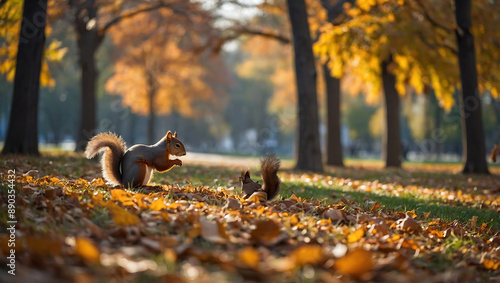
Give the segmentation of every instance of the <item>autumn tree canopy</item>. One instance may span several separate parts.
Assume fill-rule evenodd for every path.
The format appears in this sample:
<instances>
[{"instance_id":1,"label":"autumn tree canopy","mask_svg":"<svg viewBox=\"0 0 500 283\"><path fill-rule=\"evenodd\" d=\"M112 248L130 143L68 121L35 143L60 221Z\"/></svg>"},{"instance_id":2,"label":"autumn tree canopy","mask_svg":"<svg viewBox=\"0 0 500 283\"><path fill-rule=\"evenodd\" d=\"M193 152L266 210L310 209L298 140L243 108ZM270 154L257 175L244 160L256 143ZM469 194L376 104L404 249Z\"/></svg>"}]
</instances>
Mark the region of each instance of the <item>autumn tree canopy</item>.
<instances>
[{"instance_id":1,"label":"autumn tree canopy","mask_svg":"<svg viewBox=\"0 0 500 283\"><path fill-rule=\"evenodd\" d=\"M455 25L452 10L452 1L442 1L438 2L413 0L397 1L379 0L375 1L356 1L354 5L348 3L344 4L345 17L339 22L327 24L321 29L322 33L315 47L315 51L323 60L328 61L333 76L340 77L347 72L355 75L359 88L354 91L362 90L366 93L368 102L378 98L381 87L381 62L392 55L393 62L390 67L396 78L396 88L401 95L409 92L424 93L427 87L432 87L442 107L449 110L455 103L452 93L460 86L456 55L457 49L453 29ZM498 31L494 29L496 19L493 15L499 8L499 4L486 1L475 1L473 12L474 23L473 32L478 35L477 46L479 82L480 90L490 90L495 96L498 91L498 64L493 64L500 56L497 45Z\"/></svg>"}]
</instances>

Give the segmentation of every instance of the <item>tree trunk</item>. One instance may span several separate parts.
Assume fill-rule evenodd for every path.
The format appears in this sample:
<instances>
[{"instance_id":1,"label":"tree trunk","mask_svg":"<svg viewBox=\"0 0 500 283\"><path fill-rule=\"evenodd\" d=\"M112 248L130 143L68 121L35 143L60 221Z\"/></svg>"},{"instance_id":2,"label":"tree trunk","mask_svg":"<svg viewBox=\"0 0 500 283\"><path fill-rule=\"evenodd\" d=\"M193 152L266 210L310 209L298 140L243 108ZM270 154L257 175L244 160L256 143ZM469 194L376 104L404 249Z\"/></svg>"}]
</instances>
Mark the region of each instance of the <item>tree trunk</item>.
<instances>
[{"instance_id":1,"label":"tree trunk","mask_svg":"<svg viewBox=\"0 0 500 283\"><path fill-rule=\"evenodd\" d=\"M343 167L343 159L341 139L340 107L340 79L331 76L328 68L325 63L323 66L323 71L326 88L327 104L327 162L326 160L327 165L338 166Z\"/></svg>"},{"instance_id":2,"label":"tree trunk","mask_svg":"<svg viewBox=\"0 0 500 283\"><path fill-rule=\"evenodd\" d=\"M400 168L402 161L402 155L400 131L399 96L395 87L396 79L394 75L388 69L392 59L382 62L382 80L384 92L386 116L385 127L385 131L383 137L383 157L386 163L385 167L395 167Z\"/></svg>"},{"instance_id":3,"label":"tree trunk","mask_svg":"<svg viewBox=\"0 0 500 283\"><path fill-rule=\"evenodd\" d=\"M443 153L443 143L444 141L442 137L442 131L441 127L442 127L441 123L442 117L444 113L442 108L439 106L439 102L436 97L433 89L430 93L431 97L432 106L434 109L434 130L431 130L431 139L434 141L436 149L436 157L438 161L441 160Z\"/></svg>"},{"instance_id":4,"label":"tree trunk","mask_svg":"<svg viewBox=\"0 0 500 283\"><path fill-rule=\"evenodd\" d=\"M491 97L492 101L492 106L493 106L496 119L497 123L496 131L497 135L497 139L495 140L495 144L500 145L500 102L496 99L498 98Z\"/></svg>"},{"instance_id":5,"label":"tree trunk","mask_svg":"<svg viewBox=\"0 0 500 283\"><path fill-rule=\"evenodd\" d=\"M92 25L90 20L97 20L97 9L95 4L95 0L88 0L85 5L75 16L75 22L79 60L81 72L81 96L80 123L76 138L76 152L84 151L88 142L96 133L96 91L98 71L97 73L95 54L102 40L98 32L97 24Z\"/></svg>"},{"instance_id":6,"label":"tree trunk","mask_svg":"<svg viewBox=\"0 0 500 283\"><path fill-rule=\"evenodd\" d=\"M297 138L296 148L298 161L295 168L299 170L305 170L319 172L323 172L322 158L319 139L319 124L318 113L316 81L317 76L312 48L312 42L309 27L306 6L304 0L288 0L288 9L294 42L295 64L295 70L298 94L298 130L296 134Z\"/></svg>"},{"instance_id":7,"label":"tree trunk","mask_svg":"<svg viewBox=\"0 0 500 283\"><path fill-rule=\"evenodd\" d=\"M23 20L21 26L20 38L18 48L11 112L5 144L2 153L5 154L24 154L39 155L38 146L38 113L40 77L42 58L44 48L47 5L47 0L42 0L38 1L25 1L23 9Z\"/></svg>"},{"instance_id":8,"label":"tree trunk","mask_svg":"<svg viewBox=\"0 0 500 283\"><path fill-rule=\"evenodd\" d=\"M147 134L148 138L148 143L150 144L154 144L155 142L155 110L154 106L156 93L156 84L154 79L152 75L148 73L149 100L149 109L148 130Z\"/></svg>"},{"instance_id":9,"label":"tree trunk","mask_svg":"<svg viewBox=\"0 0 500 283\"><path fill-rule=\"evenodd\" d=\"M463 156L465 159L465 164L462 173L474 173L489 174L488 167L486 161L486 152L484 134L482 119L482 110L478 90L477 74L474 42L474 38L470 30L471 26L471 0L455 0L455 13L457 25L456 34L458 49L458 58L460 70L460 76L462 88L462 93L460 97L461 110L462 132Z\"/></svg>"},{"instance_id":10,"label":"tree trunk","mask_svg":"<svg viewBox=\"0 0 500 283\"><path fill-rule=\"evenodd\" d=\"M127 127L128 129L128 141L130 144L130 146L135 144L136 142L136 129L137 119L137 115L132 112L130 108L129 109L129 123Z\"/></svg>"}]
</instances>

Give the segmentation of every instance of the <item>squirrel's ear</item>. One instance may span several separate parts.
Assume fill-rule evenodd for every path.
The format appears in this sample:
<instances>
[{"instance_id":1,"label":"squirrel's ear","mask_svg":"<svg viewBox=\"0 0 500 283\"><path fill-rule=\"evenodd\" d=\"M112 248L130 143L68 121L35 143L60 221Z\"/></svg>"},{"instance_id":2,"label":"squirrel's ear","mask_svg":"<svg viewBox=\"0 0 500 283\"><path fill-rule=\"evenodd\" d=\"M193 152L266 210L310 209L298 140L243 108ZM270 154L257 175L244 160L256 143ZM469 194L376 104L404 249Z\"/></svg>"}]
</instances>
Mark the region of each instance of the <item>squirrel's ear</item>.
<instances>
[{"instance_id":1,"label":"squirrel's ear","mask_svg":"<svg viewBox=\"0 0 500 283\"><path fill-rule=\"evenodd\" d=\"M172 134L171 131L168 131L166 137L168 138L166 139L171 139L172 138Z\"/></svg>"},{"instance_id":2,"label":"squirrel's ear","mask_svg":"<svg viewBox=\"0 0 500 283\"><path fill-rule=\"evenodd\" d=\"M245 177L244 175L245 178L250 178L250 171L247 170L245 173Z\"/></svg>"},{"instance_id":3,"label":"squirrel's ear","mask_svg":"<svg viewBox=\"0 0 500 283\"><path fill-rule=\"evenodd\" d=\"M175 131L173 136L175 137L173 138L177 138L177 133Z\"/></svg>"}]
</instances>

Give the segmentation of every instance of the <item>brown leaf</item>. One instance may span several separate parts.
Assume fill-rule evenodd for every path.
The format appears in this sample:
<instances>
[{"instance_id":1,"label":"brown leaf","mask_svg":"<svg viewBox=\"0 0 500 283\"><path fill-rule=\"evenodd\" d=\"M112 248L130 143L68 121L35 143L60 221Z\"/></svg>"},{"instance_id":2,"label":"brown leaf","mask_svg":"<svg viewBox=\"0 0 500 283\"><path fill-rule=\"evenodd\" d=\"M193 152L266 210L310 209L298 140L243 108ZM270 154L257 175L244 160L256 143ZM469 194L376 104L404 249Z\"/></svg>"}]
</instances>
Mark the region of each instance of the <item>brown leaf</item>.
<instances>
[{"instance_id":1,"label":"brown leaf","mask_svg":"<svg viewBox=\"0 0 500 283\"><path fill-rule=\"evenodd\" d=\"M397 229L404 232L413 233L419 233L423 230L419 222L407 214L406 218L400 219L399 220L395 222L396 229Z\"/></svg>"},{"instance_id":2,"label":"brown leaf","mask_svg":"<svg viewBox=\"0 0 500 283\"><path fill-rule=\"evenodd\" d=\"M204 217L200 217L201 229L201 235L205 240L216 243L222 244L227 242L228 241L228 237L225 231L224 225L221 223L217 221L211 221Z\"/></svg>"},{"instance_id":3,"label":"brown leaf","mask_svg":"<svg viewBox=\"0 0 500 283\"><path fill-rule=\"evenodd\" d=\"M238 210L240 209L242 205L240 201L237 199L232 198L228 198L226 204L224 208L226 208L232 210Z\"/></svg>"},{"instance_id":4,"label":"brown leaf","mask_svg":"<svg viewBox=\"0 0 500 283\"><path fill-rule=\"evenodd\" d=\"M261 220L256 223L256 228L251 231L251 239L255 242L260 243L266 245L273 245L277 243L280 239L281 232L281 228L279 224L273 220L267 219L269 220Z\"/></svg>"},{"instance_id":5,"label":"brown leaf","mask_svg":"<svg viewBox=\"0 0 500 283\"><path fill-rule=\"evenodd\" d=\"M328 210L324 212L323 216L325 219L329 219L333 222L343 221L347 221L347 219L344 215L341 210L335 209L328 209Z\"/></svg>"},{"instance_id":6,"label":"brown leaf","mask_svg":"<svg viewBox=\"0 0 500 283\"><path fill-rule=\"evenodd\" d=\"M90 220L84 217L82 217L81 220L90 231L91 231L92 235L98 238L102 238L103 236L101 229Z\"/></svg>"}]
</instances>

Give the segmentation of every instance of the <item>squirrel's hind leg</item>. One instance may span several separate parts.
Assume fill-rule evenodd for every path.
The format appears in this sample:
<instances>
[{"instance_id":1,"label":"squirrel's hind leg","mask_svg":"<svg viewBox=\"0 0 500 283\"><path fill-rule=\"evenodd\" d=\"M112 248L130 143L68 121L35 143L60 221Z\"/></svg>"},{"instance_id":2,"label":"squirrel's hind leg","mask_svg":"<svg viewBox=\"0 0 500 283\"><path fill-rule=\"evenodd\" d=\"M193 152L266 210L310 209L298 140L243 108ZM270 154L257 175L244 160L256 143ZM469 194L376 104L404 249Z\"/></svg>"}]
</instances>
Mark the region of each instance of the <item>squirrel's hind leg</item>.
<instances>
[{"instance_id":1,"label":"squirrel's hind leg","mask_svg":"<svg viewBox=\"0 0 500 283\"><path fill-rule=\"evenodd\" d=\"M152 174L152 170L145 164L141 163L136 163L129 167L124 170L122 176L122 180L124 185L130 187L137 187L147 185L150 179Z\"/></svg>"}]
</instances>

